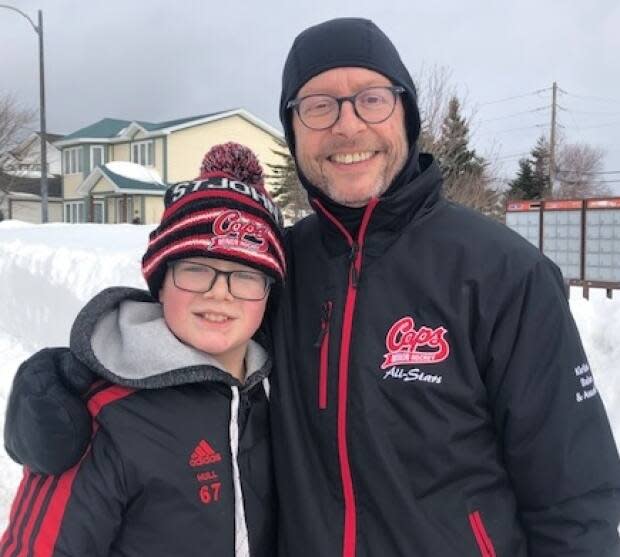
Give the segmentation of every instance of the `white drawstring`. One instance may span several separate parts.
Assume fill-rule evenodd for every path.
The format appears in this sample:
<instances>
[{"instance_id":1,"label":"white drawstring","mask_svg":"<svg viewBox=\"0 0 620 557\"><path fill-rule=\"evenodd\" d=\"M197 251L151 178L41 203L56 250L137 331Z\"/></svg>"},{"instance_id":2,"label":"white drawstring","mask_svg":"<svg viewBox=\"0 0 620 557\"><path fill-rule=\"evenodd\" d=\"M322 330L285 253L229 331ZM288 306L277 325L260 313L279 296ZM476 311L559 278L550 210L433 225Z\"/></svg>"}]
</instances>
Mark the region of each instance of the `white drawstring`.
<instances>
[{"instance_id":1,"label":"white drawstring","mask_svg":"<svg viewBox=\"0 0 620 557\"><path fill-rule=\"evenodd\" d=\"M229 430L233 471L233 479L235 499L235 557L250 557L249 542L244 503L238 464L239 430L239 425L238 421L239 413L239 392L238 387L232 386L231 416Z\"/></svg>"},{"instance_id":2,"label":"white drawstring","mask_svg":"<svg viewBox=\"0 0 620 557\"><path fill-rule=\"evenodd\" d=\"M262 383L266 396L269 401L270 398L270 385L269 381L267 377L265 377L262 381Z\"/></svg>"}]
</instances>

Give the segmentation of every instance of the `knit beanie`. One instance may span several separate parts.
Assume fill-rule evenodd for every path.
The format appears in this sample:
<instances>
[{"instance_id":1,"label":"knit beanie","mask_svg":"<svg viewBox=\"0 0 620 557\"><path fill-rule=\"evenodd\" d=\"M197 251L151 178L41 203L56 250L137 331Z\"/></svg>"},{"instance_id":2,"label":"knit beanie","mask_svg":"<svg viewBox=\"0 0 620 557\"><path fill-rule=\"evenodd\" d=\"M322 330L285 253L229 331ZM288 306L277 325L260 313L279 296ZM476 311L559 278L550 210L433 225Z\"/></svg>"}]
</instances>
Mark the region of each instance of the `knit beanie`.
<instances>
[{"instance_id":1,"label":"knit beanie","mask_svg":"<svg viewBox=\"0 0 620 557\"><path fill-rule=\"evenodd\" d=\"M358 18L340 18L327 21L307 29L297 36L285 62L282 79L282 90L280 102L280 116L289 148L293 154L295 149L292 122L292 110L287 108L287 103L295 98L302 86L315 76L330 69L341 67L360 67L375 71L387 77L393 84L402 86L406 92L401 98L405 109L406 125L410 148L416 143L420 132L420 119L415 86L395 47L388 37L370 20Z\"/></svg>"},{"instance_id":2,"label":"knit beanie","mask_svg":"<svg viewBox=\"0 0 620 557\"><path fill-rule=\"evenodd\" d=\"M157 299L165 277L169 262L186 257L210 257L238 262L261 271L274 279L278 285L282 285L286 273L281 214L264 187L263 171L254 153L246 147L232 142L222 145L217 145L207 152L202 163L200 176L194 180L174 184L167 189L164 199L165 209L159 226L151 232L147 250L142 259L142 271L152 295Z\"/></svg>"}]
</instances>

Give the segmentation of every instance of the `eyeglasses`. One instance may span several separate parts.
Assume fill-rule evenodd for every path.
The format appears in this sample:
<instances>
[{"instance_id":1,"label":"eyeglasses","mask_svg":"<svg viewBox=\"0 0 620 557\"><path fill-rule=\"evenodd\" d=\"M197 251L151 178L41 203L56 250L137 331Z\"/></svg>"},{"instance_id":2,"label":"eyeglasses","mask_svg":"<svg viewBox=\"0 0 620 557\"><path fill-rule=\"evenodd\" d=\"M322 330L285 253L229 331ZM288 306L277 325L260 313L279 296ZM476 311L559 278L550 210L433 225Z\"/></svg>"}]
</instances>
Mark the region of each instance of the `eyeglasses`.
<instances>
[{"instance_id":1,"label":"eyeglasses","mask_svg":"<svg viewBox=\"0 0 620 557\"><path fill-rule=\"evenodd\" d=\"M366 88L350 96L335 97L327 94L313 94L289 101L286 107L295 109L302 123L307 127L314 130L326 130L335 124L339 118L343 102L350 101L353 105L356 116L366 123L377 124L387 120L393 113L396 103L397 96L404 93L405 89L400 86L383 86Z\"/></svg>"},{"instance_id":2,"label":"eyeglasses","mask_svg":"<svg viewBox=\"0 0 620 557\"><path fill-rule=\"evenodd\" d=\"M182 260L168 263L168 267L172 269L172 275L175 286L181 290L197 293L205 293L211 290L220 274L226 278L228 290L234 298L249 301L259 301L265 298L274 280L263 273L243 270L223 271L206 264Z\"/></svg>"}]
</instances>

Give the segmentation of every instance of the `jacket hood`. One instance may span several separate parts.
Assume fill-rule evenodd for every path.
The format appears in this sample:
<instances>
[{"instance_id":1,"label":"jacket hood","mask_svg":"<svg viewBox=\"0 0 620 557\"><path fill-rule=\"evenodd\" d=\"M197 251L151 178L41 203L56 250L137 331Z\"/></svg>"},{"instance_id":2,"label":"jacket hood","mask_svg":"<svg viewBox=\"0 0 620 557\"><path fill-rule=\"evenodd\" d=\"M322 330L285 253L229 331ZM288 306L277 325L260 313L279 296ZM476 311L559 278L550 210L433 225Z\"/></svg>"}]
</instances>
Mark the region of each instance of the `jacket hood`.
<instances>
[{"instance_id":1,"label":"jacket hood","mask_svg":"<svg viewBox=\"0 0 620 557\"><path fill-rule=\"evenodd\" d=\"M71 330L70 347L75 356L99 376L116 384L136 388L159 388L205 381L214 381L247 389L259 382L268 375L271 363L264 348L252 339L249 344L246 357L247 377L243 385L223 368L221 364L208 354L183 343L171 332L163 318L162 306L145 290L115 287L104 290L87 303L78 315Z\"/></svg>"},{"instance_id":2,"label":"jacket hood","mask_svg":"<svg viewBox=\"0 0 620 557\"><path fill-rule=\"evenodd\" d=\"M287 106L288 102L294 99L300 89L304 84L317 75L328 70L340 67L359 67L368 69L384 75L394 84L404 87L406 92L402 99L405 108L409 146L416 144L420 131L420 117L417 102L417 94L411 75L403 63L395 46L380 28L368 19L348 17L329 20L306 29L297 36L289 52L283 69L280 105L280 117L290 151L295 157L295 143L292 128L292 111Z\"/></svg>"}]
</instances>

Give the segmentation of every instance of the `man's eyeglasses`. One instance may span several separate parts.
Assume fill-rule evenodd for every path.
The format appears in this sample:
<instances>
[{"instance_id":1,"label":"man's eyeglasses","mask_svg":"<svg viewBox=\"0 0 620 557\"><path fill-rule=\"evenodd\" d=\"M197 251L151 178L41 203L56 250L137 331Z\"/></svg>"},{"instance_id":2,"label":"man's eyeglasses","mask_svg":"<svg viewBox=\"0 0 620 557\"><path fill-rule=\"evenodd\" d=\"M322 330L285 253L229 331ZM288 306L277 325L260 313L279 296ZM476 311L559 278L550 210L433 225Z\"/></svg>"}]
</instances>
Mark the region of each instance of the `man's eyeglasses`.
<instances>
[{"instance_id":1,"label":"man's eyeglasses","mask_svg":"<svg viewBox=\"0 0 620 557\"><path fill-rule=\"evenodd\" d=\"M168 263L168 267L172 269L172 275L175 286L181 290L197 293L205 293L212 289L217 279L221 275L226 278L228 289L233 298L249 301L259 301L265 298L274 280L261 272L247 271L243 270L223 271L206 264L181 260Z\"/></svg>"},{"instance_id":2,"label":"man's eyeglasses","mask_svg":"<svg viewBox=\"0 0 620 557\"><path fill-rule=\"evenodd\" d=\"M286 107L295 109L302 123L307 127L314 130L321 130L328 129L336 123L340 115L343 102L350 101L358 118L369 124L378 124L388 119L393 113L396 103L397 96L404 93L405 89L400 86L383 86L366 88L350 96L335 97L327 94L313 94L289 101Z\"/></svg>"}]
</instances>

